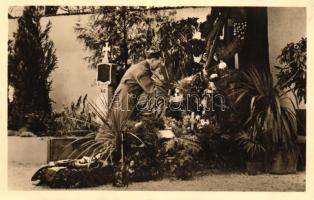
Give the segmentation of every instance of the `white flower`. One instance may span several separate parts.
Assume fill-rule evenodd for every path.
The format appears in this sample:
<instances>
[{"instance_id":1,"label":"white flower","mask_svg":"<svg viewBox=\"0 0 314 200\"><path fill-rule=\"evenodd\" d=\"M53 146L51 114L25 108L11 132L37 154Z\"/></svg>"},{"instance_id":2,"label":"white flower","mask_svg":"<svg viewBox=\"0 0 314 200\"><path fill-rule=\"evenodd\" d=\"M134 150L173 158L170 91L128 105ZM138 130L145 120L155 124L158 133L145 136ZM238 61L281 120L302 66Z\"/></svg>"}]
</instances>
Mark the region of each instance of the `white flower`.
<instances>
[{"instance_id":1,"label":"white flower","mask_svg":"<svg viewBox=\"0 0 314 200\"><path fill-rule=\"evenodd\" d=\"M205 76L209 75L208 74L207 70L204 68L203 67L202 71Z\"/></svg>"},{"instance_id":2,"label":"white flower","mask_svg":"<svg viewBox=\"0 0 314 200\"><path fill-rule=\"evenodd\" d=\"M202 99L201 104L202 105L204 106L202 107L206 107L207 105L207 99L206 98Z\"/></svg>"},{"instance_id":3,"label":"white flower","mask_svg":"<svg viewBox=\"0 0 314 200\"><path fill-rule=\"evenodd\" d=\"M227 65L225 62L221 61L220 62L218 65L218 68L220 69L224 69L228 66Z\"/></svg>"},{"instance_id":4,"label":"white flower","mask_svg":"<svg viewBox=\"0 0 314 200\"><path fill-rule=\"evenodd\" d=\"M178 85L182 87L183 86L184 88L184 85L188 85L191 84L192 80L193 81L194 76L188 76L190 77L186 77L178 81Z\"/></svg>"},{"instance_id":5,"label":"white flower","mask_svg":"<svg viewBox=\"0 0 314 200\"><path fill-rule=\"evenodd\" d=\"M216 78L218 78L218 74L214 73L215 74L211 74L209 78L211 79L209 80L212 80Z\"/></svg>"},{"instance_id":6,"label":"white flower","mask_svg":"<svg viewBox=\"0 0 314 200\"><path fill-rule=\"evenodd\" d=\"M8 88L9 92L8 90L8 96L9 102L13 102L14 98L15 88L13 86L9 85Z\"/></svg>"},{"instance_id":7,"label":"white flower","mask_svg":"<svg viewBox=\"0 0 314 200\"><path fill-rule=\"evenodd\" d=\"M215 61L218 61L218 58L216 54L215 53L213 57Z\"/></svg>"},{"instance_id":8,"label":"white flower","mask_svg":"<svg viewBox=\"0 0 314 200\"><path fill-rule=\"evenodd\" d=\"M192 81L193 80L193 76L189 76L189 77L184 78L184 80L188 81Z\"/></svg>"},{"instance_id":9,"label":"white flower","mask_svg":"<svg viewBox=\"0 0 314 200\"><path fill-rule=\"evenodd\" d=\"M175 88L175 92L178 96L180 92L180 89L179 88Z\"/></svg>"},{"instance_id":10,"label":"white flower","mask_svg":"<svg viewBox=\"0 0 314 200\"><path fill-rule=\"evenodd\" d=\"M201 116L200 115L196 115L195 118L196 120L200 120Z\"/></svg>"},{"instance_id":11,"label":"white flower","mask_svg":"<svg viewBox=\"0 0 314 200\"><path fill-rule=\"evenodd\" d=\"M177 95L179 96L171 96L170 98L170 102L177 103L179 103L183 101L184 99L182 95Z\"/></svg>"},{"instance_id":12,"label":"white flower","mask_svg":"<svg viewBox=\"0 0 314 200\"><path fill-rule=\"evenodd\" d=\"M209 82L208 87L209 85L209 89L214 90L216 90L216 86L215 86L214 82Z\"/></svg>"},{"instance_id":13,"label":"white flower","mask_svg":"<svg viewBox=\"0 0 314 200\"><path fill-rule=\"evenodd\" d=\"M194 62L199 63L201 60L201 56L195 57L197 56L193 56Z\"/></svg>"},{"instance_id":14,"label":"white flower","mask_svg":"<svg viewBox=\"0 0 314 200\"><path fill-rule=\"evenodd\" d=\"M200 121L202 126L209 125L209 120L208 119L204 120L206 119L201 119L201 121Z\"/></svg>"},{"instance_id":15,"label":"white flower","mask_svg":"<svg viewBox=\"0 0 314 200\"><path fill-rule=\"evenodd\" d=\"M201 32L195 32L193 35L193 39L201 39Z\"/></svg>"},{"instance_id":16,"label":"white flower","mask_svg":"<svg viewBox=\"0 0 314 200\"><path fill-rule=\"evenodd\" d=\"M213 91L212 89L206 89L205 92L206 94L210 94L214 92Z\"/></svg>"}]
</instances>

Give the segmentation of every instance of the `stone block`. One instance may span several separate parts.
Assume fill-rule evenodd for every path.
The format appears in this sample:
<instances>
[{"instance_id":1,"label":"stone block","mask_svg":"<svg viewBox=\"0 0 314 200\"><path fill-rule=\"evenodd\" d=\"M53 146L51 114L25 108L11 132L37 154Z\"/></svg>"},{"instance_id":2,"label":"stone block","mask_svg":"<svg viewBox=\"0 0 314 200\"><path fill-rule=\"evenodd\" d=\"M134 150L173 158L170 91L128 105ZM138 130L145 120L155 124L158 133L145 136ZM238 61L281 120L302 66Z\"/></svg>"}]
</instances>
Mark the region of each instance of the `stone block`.
<instances>
[{"instance_id":1,"label":"stone block","mask_svg":"<svg viewBox=\"0 0 314 200\"><path fill-rule=\"evenodd\" d=\"M79 156L79 152L75 153L71 153L77 149L78 147L78 145L72 144L77 138L73 137L74 138L53 138L49 139L48 144L48 155L47 160L50 161L54 161L71 158L75 158L78 154Z\"/></svg>"},{"instance_id":2,"label":"stone block","mask_svg":"<svg viewBox=\"0 0 314 200\"><path fill-rule=\"evenodd\" d=\"M75 145L76 144L69 144L78 138L75 137L71 138L55 137L57 138L51 137L30 137L8 136L8 162L14 162L22 164L27 164L42 165L47 163L50 161L54 161L58 160L67 159L73 151L79 147L79 144ZM72 158L75 158L80 153L79 150L76 154L72 154Z\"/></svg>"},{"instance_id":3,"label":"stone block","mask_svg":"<svg viewBox=\"0 0 314 200\"><path fill-rule=\"evenodd\" d=\"M50 139L43 137L25 137L13 136L9 136L8 139L8 158L9 162L14 162L24 164L33 164L37 165L46 164L48 161L48 156L47 158L48 152L48 140Z\"/></svg>"}]
</instances>

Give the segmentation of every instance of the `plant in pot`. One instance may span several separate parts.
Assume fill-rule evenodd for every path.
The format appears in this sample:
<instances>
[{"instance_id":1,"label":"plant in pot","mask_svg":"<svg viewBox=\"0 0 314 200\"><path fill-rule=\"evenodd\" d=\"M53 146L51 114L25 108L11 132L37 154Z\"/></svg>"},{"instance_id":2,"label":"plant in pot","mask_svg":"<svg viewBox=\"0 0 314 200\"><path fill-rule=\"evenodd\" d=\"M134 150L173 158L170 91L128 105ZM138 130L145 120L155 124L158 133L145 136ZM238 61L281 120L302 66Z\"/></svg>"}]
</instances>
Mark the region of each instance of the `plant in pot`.
<instances>
[{"instance_id":1,"label":"plant in pot","mask_svg":"<svg viewBox=\"0 0 314 200\"><path fill-rule=\"evenodd\" d=\"M281 53L278 57L279 62L282 66L275 66L278 70L276 75L281 89L285 90L292 95L294 95L297 100L298 106L296 110L297 128L298 135L298 139L300 142L301 156L299 168L304 169L305 165L305 148L306 124L306 111L305 107L306 101L306 70L307 46L306 48L307 38L301 38L300 42L294 43L289 43L282 49Z\"/></svg>"},{"instance_id":2,"label":"plant in pot","mask_svg":"<svg viewBox=\"0 0 314 200\"><path fill-rule=\"evenodd\" d=\"M295 108L294 103L290 97L286 95L287 91L283 91L279 84L274 84L270 72L265 70L259 70L256 68L251 68L250 70L241 73L237 80L235 80L235 86L230 94L238 96L234 103L236 104L240 102L245 103L244 105L248 105L249 113L247 119L245 119L244 126L253 126L257 127L264 133L266 138L265 142L266 156L266 160L269 165L271 173L273 171L273 166L275 166L277 161L284 161L284 164L280 165L282 168L275 173L291 173L296 171L296 160L298 152L297 143Z\"/></svg>"},{"instance_id":3,"label":"plant in pot","mask_svg":"<svg viewBox=\"0 0 314 200\"><path fill-rule=\"evenodd\" d=\"M258 127L254 126L253 126L244 131L245 130L240 131L238 135L236 136L236 140L238 143L242 148L246 156L246 165L247 171L249 175L256 175L259 173L264 171L264 167L263 163L266 151L265 145L264 139L265 141L265 135Z\"/></svg>"}]
</instances>

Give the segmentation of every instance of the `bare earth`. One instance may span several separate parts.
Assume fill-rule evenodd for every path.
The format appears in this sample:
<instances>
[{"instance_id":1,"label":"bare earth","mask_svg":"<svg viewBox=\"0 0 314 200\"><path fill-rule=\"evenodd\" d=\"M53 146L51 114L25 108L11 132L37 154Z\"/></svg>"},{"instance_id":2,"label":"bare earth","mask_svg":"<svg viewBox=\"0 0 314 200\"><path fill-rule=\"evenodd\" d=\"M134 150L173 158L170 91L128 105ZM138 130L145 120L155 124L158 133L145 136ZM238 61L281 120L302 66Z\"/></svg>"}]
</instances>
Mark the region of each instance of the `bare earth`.
<instances>
[{"instance_id":1,"label":"bare earth","mask_svg":"<svg viewBox=\"0 0 314 200\"><path fill-rule=\"evenodd\" d=\"M117 190L122 191L126 190L141 191L157 191L155 190L164 191L305 191L305 172L298 172L297 174L285 175L274 175L266 174L254 176L249 176L244 173L211 173L204 175L195 177L191 180L186 181L169 179L137 183L131 183L128 187L122 188L117 188L110 185L105 185L96 187L81 189L79 190ZM40 166L28 165L23 165L16 163L9 163L8 168L8 190L54 190L50 188L41 186L34 186L30 181L32 175Z\"/></svg>"}]
</instances>

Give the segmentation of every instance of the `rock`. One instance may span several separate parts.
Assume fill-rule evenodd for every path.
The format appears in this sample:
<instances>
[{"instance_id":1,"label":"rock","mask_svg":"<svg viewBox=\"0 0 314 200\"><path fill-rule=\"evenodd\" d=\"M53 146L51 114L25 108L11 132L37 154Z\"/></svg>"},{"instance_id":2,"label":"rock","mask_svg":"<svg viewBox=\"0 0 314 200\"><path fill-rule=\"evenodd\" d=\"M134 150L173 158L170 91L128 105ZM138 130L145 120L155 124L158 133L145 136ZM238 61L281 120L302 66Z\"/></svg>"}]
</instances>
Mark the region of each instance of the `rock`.
<instances>
[{"instance_id":1,"label":"rock","mask_svg":"<svg viewBox=\"0 0 314 200\"><path fill-rule=\"evenodd\" d=\"M35 134L29 131L25 131L20 133L20 137L37 137Z\"/></svg>"},{"instance_id":2,"label":"rock","mask_svg":"<svg viewBox=\"0 0 314 200\"><path fill-rule=\"evenodd\" d=\"M22 132L26 132L30 130L29 129L25 127L20 128L18 131L20 135Z\"/></svg>"}]
</instances>

